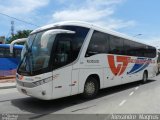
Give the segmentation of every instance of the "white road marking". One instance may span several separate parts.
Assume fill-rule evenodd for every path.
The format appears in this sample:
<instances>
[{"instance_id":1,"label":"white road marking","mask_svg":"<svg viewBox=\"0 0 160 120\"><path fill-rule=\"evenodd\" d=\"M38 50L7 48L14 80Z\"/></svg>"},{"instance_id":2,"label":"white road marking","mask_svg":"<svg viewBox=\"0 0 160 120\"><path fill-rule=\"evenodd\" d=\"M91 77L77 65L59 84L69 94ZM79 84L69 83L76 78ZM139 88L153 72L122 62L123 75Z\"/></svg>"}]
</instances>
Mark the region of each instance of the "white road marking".
<instances>
[{"instance_id":1,"label":"white road marking","mask_svg":"<svg viewBox=\"0 0 160 120\"><path fill-rule=\"evenodd\" d=\"M119 105L120 106L122 106L126 101L127 100L123 100Z\"/></svg>"},{"instance_id":2,"label":"white road marking","mask_svg":"<svg viewBox=\"0 0 160 120\"><path fill-rule=\"evenodd\" d=\"M140 87L136 87L135 90L138 90L139 88Z\"/></svg>"},{"instance_id":3,"label":"white road marking","mask_svg":"<svg viewBox=\"0 0 160 120\"><path fill-rule=\"evenodd\" d=\"M132 92L128 95L130 96L134 94L134 92Z\"/></svg>"}]
</instances>

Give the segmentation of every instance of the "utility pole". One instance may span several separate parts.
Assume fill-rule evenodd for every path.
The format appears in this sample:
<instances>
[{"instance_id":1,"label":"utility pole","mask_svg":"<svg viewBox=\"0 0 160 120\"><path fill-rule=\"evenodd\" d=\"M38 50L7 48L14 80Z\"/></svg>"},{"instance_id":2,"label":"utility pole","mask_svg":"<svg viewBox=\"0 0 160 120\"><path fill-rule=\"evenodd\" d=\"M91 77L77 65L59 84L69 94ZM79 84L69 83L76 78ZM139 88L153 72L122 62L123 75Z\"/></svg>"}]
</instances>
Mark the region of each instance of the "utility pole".
<instances>
[{"instance_id":1,"label":"utility pole","mask_svg":"<svg viewBox=\"0 0 160 120\"><path fill-rule=\"evenodd\" d=\"M14 21L11 21L11 34L13 37L14 33Z\"/></svg>"}]
</instances>

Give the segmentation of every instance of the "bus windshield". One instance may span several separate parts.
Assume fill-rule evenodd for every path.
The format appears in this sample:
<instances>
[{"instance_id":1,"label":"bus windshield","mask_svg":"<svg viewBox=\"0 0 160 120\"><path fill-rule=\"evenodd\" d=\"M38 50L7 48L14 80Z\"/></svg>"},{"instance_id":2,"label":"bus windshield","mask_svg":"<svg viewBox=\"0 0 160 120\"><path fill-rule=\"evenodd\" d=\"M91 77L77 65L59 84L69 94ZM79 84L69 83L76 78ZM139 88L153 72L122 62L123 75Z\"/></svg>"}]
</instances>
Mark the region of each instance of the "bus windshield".
<instances>
[{"instance_id":1,"label":"bus windshield","mask_svg":"<svg viewBox=\"0 0 160 120\"><path fill-rule=\"evenodd\" d=\"M50 30L43 31L36 33L30 35L28 39L27 44L23 50L27 52L23 52L23 58L21 63L19 67L17 72L22 74L23 75L33 75L47 72L52 69L50 68L52 67L51 64L54 60L54 62L52 65L54 64L55 68L57 67L56 65L62 66L74 60L73 56L77 57L78 55L74 56L74 53L71 57L71 49L74 50L72 49L76 48L74 52L75 53L78 47L78 53L86 36L89 30L85 31L85 35L82 31L78 33L80 34L76 40L75 36L78 35L77 31L73 29L70 29L70 30L75 32L75 34L73 33L64 33L50 34L46 35L46 33ZM55 30L61 30L56 28L55 28ZM74 43L74 45L69 45L72 43ZM52 61L51 59L52 57Z\"/></svg>"}]
</instances>

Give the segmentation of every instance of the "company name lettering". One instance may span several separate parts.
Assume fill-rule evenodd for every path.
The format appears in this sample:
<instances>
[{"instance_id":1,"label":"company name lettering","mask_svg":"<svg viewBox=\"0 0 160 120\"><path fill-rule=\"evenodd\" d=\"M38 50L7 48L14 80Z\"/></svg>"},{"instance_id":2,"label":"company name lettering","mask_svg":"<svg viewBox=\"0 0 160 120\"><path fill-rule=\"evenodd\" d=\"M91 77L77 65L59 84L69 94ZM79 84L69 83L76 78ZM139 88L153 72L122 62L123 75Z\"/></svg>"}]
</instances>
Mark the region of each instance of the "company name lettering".
<instances>
[{"instance_id":1,"label":"company name lettering","mask_svg":"<svg viewBox=\"0 0 160 120\"><path fill-rule=\"evenodd\" d=\"M155 63L155 60L150 60L138 59L133 59L129 58L127 59L129 63L144 64L142 63Z\"/></svg>"}]
</instances>

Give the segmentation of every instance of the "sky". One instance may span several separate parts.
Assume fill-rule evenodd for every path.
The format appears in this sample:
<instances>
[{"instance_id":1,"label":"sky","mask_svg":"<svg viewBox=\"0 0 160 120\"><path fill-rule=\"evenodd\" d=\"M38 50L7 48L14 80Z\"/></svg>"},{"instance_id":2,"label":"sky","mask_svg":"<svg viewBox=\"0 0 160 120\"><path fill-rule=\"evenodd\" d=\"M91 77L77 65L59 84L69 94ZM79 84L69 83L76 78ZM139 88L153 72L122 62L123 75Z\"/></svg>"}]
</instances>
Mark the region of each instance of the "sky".
<instances>
[{"instance_id":1,"label":"sky","mask_svg":"<svg viewBox=\"0 0 160 120\"><path fill-rule=\"evenodd\" d=\"M37 26L42 26L53 23L63 21L73 20L84 21L96 24L107 28L112 29L117 31L128 35L134 37L140 41L153 45L156 47L160 48L160 9L159 4L160 6L160 0L0 0L0 36L4 36L9 37L11 33L11 21L14 21L15 27L15 33L19 30L33 30L37 28ZM12 18L7 17L1 14L5 14L27 22L33 24L29 24L22 22L18 21Z\"/></svg>"}]
</instances>

